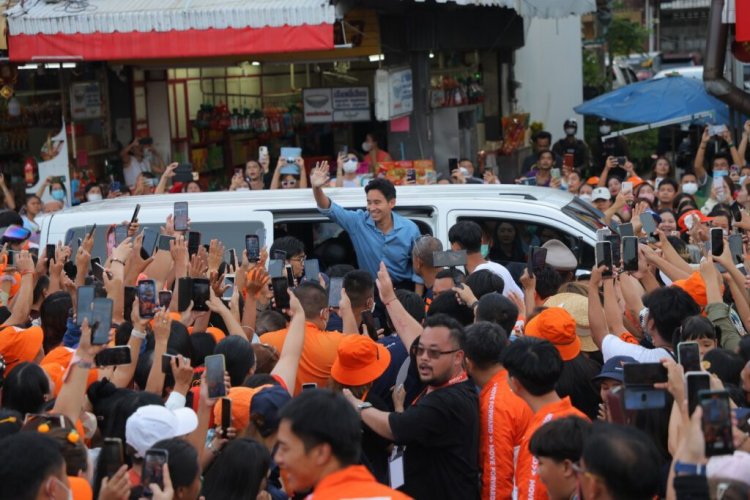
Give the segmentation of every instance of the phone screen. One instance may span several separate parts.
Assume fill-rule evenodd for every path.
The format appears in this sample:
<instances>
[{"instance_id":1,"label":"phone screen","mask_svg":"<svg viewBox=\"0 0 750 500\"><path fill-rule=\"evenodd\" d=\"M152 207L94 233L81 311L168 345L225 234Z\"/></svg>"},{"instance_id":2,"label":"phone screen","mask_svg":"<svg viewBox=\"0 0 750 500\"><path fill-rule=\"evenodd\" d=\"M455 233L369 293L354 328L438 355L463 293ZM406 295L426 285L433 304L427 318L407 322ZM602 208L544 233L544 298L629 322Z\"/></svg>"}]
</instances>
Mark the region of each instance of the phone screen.
<instances>
[{"instance_id":1,"label":"phone screen","mask_svg":"<svg viewBox=\"0 0 750 500\"><path fill-rule=\"evenodd\" d=\"M107 478L111 478L119 469L124 463L124 458L122 442L119 438L105 438L100 453L101 453L100 464Z\"/></svg>"},{"instance_id":2,"label":"phone screen","mask_svg":"<svg viewBox=\"0 0 750 500\"><path fill-rule=\"evenodd\" d=\"M288 283L287 278L281 277L283 278L272 278L272 287L276 310L282 311L281 310L289 308L290 306L288 291Z\"/></svg>"},{"instance_id":3,"label":"phone screen","mask_svg":"<svg viewBox=\"0 0 750 500\"><path fill-rule=\"evenodd\" d=\"M159 305L165 309L169 309L171 302L172 296L172 292L168 290L161 290L158 294Z\"/></svg>"},{"instance_id":4,"label":"phone screen","mask_svg":"<svg viewBox=\"0 0 750 500\"><path fill-rule=\"evenodd\" d=\"M565 153L563 159L563 165L567 167L573 168L574 166L574 158L575 158L573 153Z\"/></svg>"},{"instance_id":5,"label":"phone screen","mask_svg":"<svg viewBox=\"0 0 750 500\"><path fill-rule=\"evenodd\" d=\"M55 261L56 249L56 245L52 244L47 244L45 248L45 257L47 261L48 266L50 261L51 260Z\"/></svg>"},{"instance_id":6,"label":"phone screen","mask_svg":"<svg viewBox=\"0 0 750 500\"><path fill-rule=\"evenodd\" d=\"M668 382L667 369L660 363L626 363L623 365L624 375L624 384L627 386L647 386L651 387L656 383Z\"/></svg>"},{"instance_id":7,"label":"phone screen","mask_svg":"<svg viewBox=\"0 0 750 500\"><path fill-rule=\"evenodd\" d=\"M167 450L151 448L145 455L142 471L142 486L145 491L151 491L149 487L150 484L157 484L162 490L164 487L163 466L168 462L168 454Z\"/></svg>"},{"instance_id":8,"label":"phone screen","mask_svg":"<svg viewBox=\"0 0 750 500\"><path fill-rule=\"evenodd\" d=\"M640 213L640 218L642 226L644 232L649 236L653 235L657 229L655 221L653 217L650 213Z\"/></svg>"},{"instance_id":9,"label":"phone screen","mask_svg":"<svg viewBox=\"0 0 750 500\"><path fill-rule=\"evenodd\" d=\"M633 225L632 223L622 223L617 228L619 233L621 237L634 236L635 236L634 232Z\"/></svg>"},{"instance_id":10,"label":"phone screen","mask_svg":"<svg viewBox=\"0 0 750 500\"><path fill-rule=\"evenodd\" d=\"M710 374L705 372L689 372L686 374L687 394L689 409L689 414L692 415L692 414L699 404L699 395L701 391L710 391Z\"/></svg>"},{"instance_id":11,"label":"phone screen","mask_svg":"<svg viewBox=\"0 0 750 500\"><path fill-rule=\"evenodd\" d=\"M255 235L245 235L245 245L248 258L249 262L258 262L260 259L260 241L259 236Z\"/></svg>"},{"instance_id":12,"label":"phone screen","mask_svg":"<svg viewBox=\"0 0 750 500\"><path fill-rule=\"evenodd\" d=\"M694 372L701 371L701 367L699 347L697 342L680 342L677 351L679 364L683 366L685 372Z\"/></svg>"},{"instance_id":13,"label":"phone screen","mask_svg":"<svg viewBox=\"0 0 750 500\"><path fill-rule=\"evenodd\" d=\"M94 298L94 286L82 286L77 289L77 306L76 325L81 326L86 317L88 320L89 327L93 327L92 310L92 305Z\"/></svg>"},{"instance_id":14,"label":"phone screen","mask_svg":"<svg viewBox=\"0 0 750 500\"><path fill-rule=\"evenodd\" d=\"M187 231L188 227L188 202L175 202L173 210L173 217L174 229L177 231Z\"/></svg>"},{"instance_id":15,"label":"phone screen","mask_svg":"<svg viewBox=\"0 0 750 500\"><path fill-rule=\"evenodd\" d=\"M115 238L115 243L118 247L128 236L128 227L124 225L117 225L114 230Z\"/></svg>"},{"instance_id":16,"label":"phone screen","mask_svg":"<svg viewBox=\"0 0 750 500\"><path fill-rule=\"evenodd\" d=\"M341 298L343 283L343 278L339 277L330 279L329 290L329 299L328 303L329 307L334 307L338 308Z\"/></svg>"},{"instance_id":17,"label":"phone screen","mask_svg":"<svg viewBox=\"0 0 750 500\"><path fill-rule=\"evenodd\" d=\"M140 280L138 284L139 314L141 318L153 318L155 314L157 306L157 301L156 285L154 280Z\"/></svg>"},{"instance_id":18,"label":"phone screen","mask_svg":"<svg viewBox=\"0 0 750 500\"><path fill-rule=\"evenodd\" d=\"M205 356L204 364L206 371L206 381L208 384L208 392L209 398L216 398L226 396L226 390L224 382L225 363L224 354Z\"/></svg>"},{"instance_id":19,"label":"phone screen","mask_svg":"<svg viewBox=\"0 0 750 500\"><path fill-rule=\"evenodd\" d=\"M711 246L711 252L713 256L720 256L723 252L724 247L723 230L720 228L711 228L710 232Z\"/></svg>"},{"instance_id":20,"label":"phone screen","mask_svg":"<svg viewBox=\"0 0 750 500\"><path fill-rule=\"evenodd\" d=\"M729 399L729 393L726 391L707 391L699 394L700 404L703 408L702 425L705 442L705 453L707 457L719 455L732 454L734 450L733 441L731 415L731 411Z\"/></svg>"},{"instance_id":21,"label":"phone screen","mask_svg":"<svg viewBox=\"0 0 750 500\"><path fill-rule=\"evenodd\" d=\"M140 209L141 208L140 204L137 204L135 207L133 214L131 218L130 224L133 224L137 222Z\"/></svg>"},{"instance_id":22,"label":"phone screen","mask_svg":"<svg viewBox=\"0 0 750 500\"><path fill-rule=\"evenodd\" d=\"M99 352L95 357L95 362L96 366L110 366L130 364L131 362L131 354L130 347L126 345L127 346L121 346L105 349Z\"/></svg>"},{"instance_id":23,"label":"phone screen","mask_svg":"<svg viewBox=\"0 0 750 500\"><path fill-rule=\"evenodd\" d=\"M93 332L91 344L95 345L102 345L108 343L109 339L109 334L112 321L113 300L106 298L97 298L93 300L92 315L93 319L92 320L96 328Z\"/></svg>"},{"instance_id":24,"label":"phone screen","mask_svg":"<svg viewBox=\"0 0 750 500\"><path fill-rule=\"evenodd\" d=\"M224 397L222 400L222 414L221 425L223 438L227 436L227 431L231 426L231 411L232 403L231 399Z\"/></svg>"},{"instance_id":25,"label":"phone screen","mask_svg":"<svg viewBox=\"0 0 750 500\"><path fill-rule=\"evenodd\" d=\"M634 236L626 236L622 238L622 253L623 267L624 271L637 271L639 266L638 253L638 239Z\"/></svg>"},{"instance_id":26,"label":"phone screen","mask_svg":"<svg viewBox=\"0 0 750 500\"><path fill-rule=\"evenodd\" d=\"M731 234L728 239L728 243L731 254L736 264L742 263L744 260L744 254L742 236L741 234Z\"/></svg>"},{"instance_id":27,"label":"phone screen","mask_svg":"<svg viewBox=\"0 0 750 500\"><path fill-rule=\"evenodd\" d=\"M158 232L148 228L143 229L143 237L142 244L141 255L145 260L152 256L156 248L157 242L160 236Z\"/></svg>"},{"instance_id":28,"label":"phone screen","mask_svg":"<svg viewBox=\"0 0 750 500\"><path fill-rule=\"evenodd\" d=\"M206 303L210 298L210 284L208 279L196 278L193 281L192 291L193 309L195 311L209 311L208 307Z\"/></svg>"},{"instance_id":29,"label":"phone screen","mask_svg":"<svg viewBox=\"0 0 750 500\"><path fill-rule=\"evenodd\" d=\"M172 370L171 367L171 360L176 357L175 356L175 355L165 353L163 354L162 355L161 364L162 372L165 374L170 374Z\"/></svg>"},{"instance_id":30,"label":"phone screen","mask_svg":"<svg viewBox=\"0 0 750 500\"><path fill-rule=\"evenodd\" d=\"M294 288L296 285L296 280L294 274L293 269L291 265L287 265L285 268L287 281L290 288Z\"/></svg>"},{"instance_id":31,"label":"phone screen","mask_svg":"<svg viewBox=\"0 0 750 500\"><path fill-rule=\"evenodd\" d=\"M611 277L613 274L612 246L610 242L606 241L602 242L597 242L595 249L596 267L605 266L607 269L603 272L602 276L607 277Z\"/></svg>"},{"instance_id":32,"label":"phone screen","mask_svg":"<svg viewBox=\"0 0 750 500\"><path fill-rule=\"evenodd\" d=\"M188 251L190 255L194 255L198 252L201 242L201 232L191 231L188 234Z\"/></svg>"},{"instance_id":33,"label":"phone screen","mask_svg":"<svg viewBox=\"0 0 750 500\"><path fill-rule=\"evenodd\" d=\"M281 260L274 259L269 261L269 277L274 278L283 277L284 262L285 261Z\"/></svg>"},{"instance_id":34,"label":"phone screen","mask_svg":"<svg viewBox=\"0 0 750 500\"><path fill-rule=\"evenodd\" d=\"M178 278L178 311L182 312L188 309L191 301L193 300L193 279L188 277Z\"/></svg>"},{"instance_id":35,"label":"phone screen","mask_svg":"<svg viewBox=\"0 0 750 500\"><path fill-rule=\"evenodd\" d=\"M222 297L225 300L230 300L234 292L235 276L233 275L225 275L223 284L226 288Z\"/></svg>"},{"instance_id":36,"label":"phone screen","mask_svg":"<svg viewBox=\"0 0 750 500\"><path fill-rule=\"evenodd\" d=\"M320 270L319 261L316 259L307 259L304 264L304 276L306 281L312 281L317 283L319 279Z\"/></svg>"}]
</instances>

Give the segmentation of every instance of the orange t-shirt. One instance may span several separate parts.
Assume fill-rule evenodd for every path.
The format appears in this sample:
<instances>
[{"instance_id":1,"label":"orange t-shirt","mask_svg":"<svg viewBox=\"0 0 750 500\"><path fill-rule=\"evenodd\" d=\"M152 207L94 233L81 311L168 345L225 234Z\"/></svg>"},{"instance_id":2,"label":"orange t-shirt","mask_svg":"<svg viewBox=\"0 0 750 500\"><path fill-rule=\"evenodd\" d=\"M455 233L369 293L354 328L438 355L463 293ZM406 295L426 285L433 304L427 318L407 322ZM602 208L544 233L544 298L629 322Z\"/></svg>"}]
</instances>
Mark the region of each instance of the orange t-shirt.
<instances>
[{"instance_id":1,"label":"orange t-shirt","mask_svg":"<svg viewBox=\"0 0 750 500\"><path fill-rule=\"evenodd\" d=\"M516 471L516 484L518 488L517 500L546 500L548 496L545 487L538 477L538 459L531 454L529 447L530 439L537 429L549 421L570 416L575 416L589 421L588 417L573 406L568 396L557 402L546 405L533 415L526 432L523 437L518 455Z\"/></svg>"},{"instance_id":2,"label":"orange t-shirt","mask_svg":"<svg viewBox=\"0 0 750 500\"><path fill-rule=\"evenodd\" d=\"M529 406L509 388L507 371L502 369L492 377L480 392L480 461L482 468L482 499L489 500L512 498L514 484L514 449L520 445L533 415Z\"/></svg>"},{"instance_id":3,"label":"orange t-shirt","mask_svg":"<svg viewBox=\"0 0 750 500\"><path fill-rule=\"evenodd\" d=\"M303 383L315 383L320 387L326 387L330 376L330 371L337 354L337 350L339 343L344 336L338 332L323 331L310 322L305 322L305 337L294 389L294 395L299 395ZM284 329L264 334L260 338L261 342L271 345L281 352L288 330Z\"/></svg>"},{"instance_id":4,"label":"orange t-shirt","mask_svg":"<svg viewBox=\"0 0 750 500\"><path fill-rule=\"evenodd\" d=\"M411 497L377 482L376 478L363 466L357 465L347 467L328 475L317 484L311 494L307 496L305 500L338 500L344 498L354 498L362 500L370 499L387 500L407 500Z\"/></svg>"}]
</instances>

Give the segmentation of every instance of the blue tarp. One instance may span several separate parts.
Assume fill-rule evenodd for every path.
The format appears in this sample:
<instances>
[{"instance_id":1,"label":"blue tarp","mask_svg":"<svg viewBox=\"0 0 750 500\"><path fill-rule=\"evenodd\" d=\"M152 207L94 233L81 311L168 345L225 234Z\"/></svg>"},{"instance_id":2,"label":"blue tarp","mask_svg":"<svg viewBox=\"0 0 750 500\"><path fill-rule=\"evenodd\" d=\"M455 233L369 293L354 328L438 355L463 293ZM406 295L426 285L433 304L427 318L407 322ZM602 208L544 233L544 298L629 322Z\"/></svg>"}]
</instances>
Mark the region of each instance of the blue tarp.
<instances>
[{"instance_id":1,"label":"blue tarp","mask_svg":"<svg viewBox=\"0 0 750 500\"><path fill-rule=\"evenodd\" d=\"M702 81L678 76L670 76L665 78L648 80L627 85L586 102L574 108L578 114L604 117L613 121L636 124L650 124L707 111L714 111L714 117L705 121L720 124L727 124L729 120L728 106L706 92Z\"/></svg>"}]
</instances>

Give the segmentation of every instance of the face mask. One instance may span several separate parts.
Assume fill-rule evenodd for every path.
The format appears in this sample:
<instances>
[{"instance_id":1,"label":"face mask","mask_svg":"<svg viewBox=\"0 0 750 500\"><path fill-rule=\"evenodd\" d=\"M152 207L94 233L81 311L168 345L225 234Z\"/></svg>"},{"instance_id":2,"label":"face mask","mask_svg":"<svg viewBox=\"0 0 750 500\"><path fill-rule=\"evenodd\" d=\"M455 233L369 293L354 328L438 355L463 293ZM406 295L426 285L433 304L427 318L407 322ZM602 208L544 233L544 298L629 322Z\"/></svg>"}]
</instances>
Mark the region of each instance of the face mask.
<instances>
[{"instance_id":1,"label":"face mask","mask_svg":"<svg viewBox=\"0 0 750 500\"><path fill-rule=\"evenodd\" d=\"M481 247L480 252L483 258L486 258L489 253L489 245L487 244L482 244Z\"/></svg>"},{"instance_id":2,"label":"face mask","mask_svg":"<svg viewBox=\"0 0 750 500\"><path fill-rule=\"evenodd\" d=\"M747 178L746 174L745 176L740 176L739 180L739 184L743 186Z\"/></svg>"},{"instance_id":3,"label":"face mask","mask_svg":"<svg viewBox=\"0 0 750 500\"><path fill-rule=\"evenodd\" d=\"M689 182L682 184L682 192L689 195L692 195L696 193L698 189L698 187L697 183Z\"/></svg>"},{"instance_id":4,"label":"face mask","mask_svg":"<svg viewBox=\"0 0 750 500\"><path fill-rule=\"evenodd\" d=\"M599 130L602 135L606 135L610 133L611 131L611 127L609 126L601 126L599 129Z\"/></svg>"},{"instance_id":5,"label":"face mask","mask_svg":"<svg viewBox=\"0 0 750 500\"><path fill-rule=\"evenodd\" d=\"M592 201L592 195L590 194L582 194L578 197L583 201L590 204Z\"/></svg>"},{"instance_id":6,"label":"face mask","mask_svg":"<svg viewBox=\"0 0 750 500\"><path fill-rule=\"evenodd\" d=\"M565 128L565 131L566 135L571 136L575 135L575 134L577 130L576 128L568 127L570 128Z\"/></svg>"},{"instance_id":7,"label":"face mask","mask_svg":"<svg viewBox=\"0 0 750 500\"><path fill-rule=\"evenodd\" d=\"M101 201L102 199L102 195L98 193L89 193L87 196L87 200L91 202L97 201Z\"/></svg>"},{"instance_id":8,"label":"face mask","mask_svg":"<svg viewBox=\"0 0 750 500\"><path fill-rule=\"evenodd\" d=\"M65 192L63 190L55 189L57 190L52 190L51 194L53 198L54 199L60 201L64 200L65 196Z\"/></svg>"},{"instance_id":9,"label":"face mask","mask_svg":"<svg viewBox=\"0 0 750 500\"><path fill-rule=\"evenodd\" d=\"M349 173L355 173L358 167L358 162L355 160L348 160L344 162L343 167L343 171L348 174Z\"/></svg>"},{"instance_id":10,"label":"face mask","mask_svg":"<svg viewBox=\"0 0 750 500\"><path fill-rule=\"evenodd\" d=\"M371 150L372 148L372 144L368 142L363 142L362 146L362 150L366 152L372 151Z\"/></svg>"}]
</instances>

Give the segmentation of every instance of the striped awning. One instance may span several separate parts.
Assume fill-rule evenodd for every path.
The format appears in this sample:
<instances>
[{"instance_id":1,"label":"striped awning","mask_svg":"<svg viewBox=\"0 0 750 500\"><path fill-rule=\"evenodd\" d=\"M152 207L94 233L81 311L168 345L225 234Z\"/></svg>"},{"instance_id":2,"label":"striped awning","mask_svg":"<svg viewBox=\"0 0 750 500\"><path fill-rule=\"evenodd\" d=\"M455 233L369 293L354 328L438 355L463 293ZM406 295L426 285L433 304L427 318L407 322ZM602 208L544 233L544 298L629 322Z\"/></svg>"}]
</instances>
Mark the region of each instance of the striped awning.
<instances>
[{"instance_id":1,"label":"striped awning","mask_svg":"<svg viewBox=\"0 0 750 500\"><path fill-rule=\"evenodd\" d=\"M10 60L21 61L48 60L116 60L206 57L332 49L335 8L326 0L94 0L77 3L64 0L27 0L6 10Z\"/></svg>"}]
</instances>

